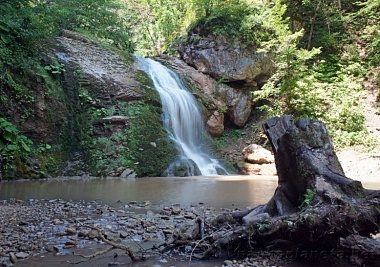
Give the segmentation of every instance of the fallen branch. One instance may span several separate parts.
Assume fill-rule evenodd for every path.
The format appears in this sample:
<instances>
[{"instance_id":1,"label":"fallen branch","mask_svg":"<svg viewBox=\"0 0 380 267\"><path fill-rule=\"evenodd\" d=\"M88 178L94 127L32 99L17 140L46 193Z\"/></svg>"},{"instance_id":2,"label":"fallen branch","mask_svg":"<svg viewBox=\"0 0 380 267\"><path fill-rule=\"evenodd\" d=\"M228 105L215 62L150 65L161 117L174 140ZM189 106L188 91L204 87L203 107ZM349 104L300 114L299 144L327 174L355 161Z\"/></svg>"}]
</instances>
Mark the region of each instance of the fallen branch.
<instances>
[{"instance_id":1,"label":"fallen branch","mask_svg":"<svg viewBox=\"0 0 380 267\"><path fill-rule=\"evenodd\" d=\"M86 255L76 254L76 253L73 255L79 256L90 259L104 254L114 249L120 249L127 252L128 256L130 257L132 261L137 261L146 258L138 257L136 256L133 250L129 246L114 242L107 239L104 234L104 229L89 225L83 225L80 227L86 227L97 231L98 235L99 238L105 243L111 246L111 247L101 251L98 251L90 255Z\"/></svg>"}]
</instances>

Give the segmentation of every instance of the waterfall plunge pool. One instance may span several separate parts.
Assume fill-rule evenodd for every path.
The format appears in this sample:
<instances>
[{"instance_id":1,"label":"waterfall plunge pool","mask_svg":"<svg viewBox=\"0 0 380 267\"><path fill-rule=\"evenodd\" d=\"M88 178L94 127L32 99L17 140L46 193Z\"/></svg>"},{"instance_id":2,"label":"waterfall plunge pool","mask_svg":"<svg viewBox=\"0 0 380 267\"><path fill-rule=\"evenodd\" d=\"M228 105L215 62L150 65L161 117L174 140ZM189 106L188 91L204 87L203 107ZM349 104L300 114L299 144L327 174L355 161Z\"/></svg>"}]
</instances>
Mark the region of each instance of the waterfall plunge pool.
<instances>
[{"instance_id":1,"label":"waterfall plunge pool","mask_svg":"<svg viewBox=\"0 0 380 267\"><path fill-rule=\"evenodd\" d=\"M154 205L168 205L179 204L183 206L201 203L205 205L217 208L238 208L243 209L265 203L271 198L277 185L277 176L259 176L251 175L249 176L203 176L181 177L157 177L132 179L110 178L100 178L66 177L53 179L35 180L3 181L0 185L0 199L9 199L11 198L23 200L36 199L58 199L78 201L80 200L89 201L95 200L111 206L118 206L134 201L141 203L145 201L149 201Z\"/></svg>"},{"instance_id":2,"label":"waterfall plunge pool","mask_svg":"<svg viewBox=\"0 0 380 267\"><path fill-rule=\"evenodd\" d=\"M0 182L0 200L13 198L22 200L37 199L58 199L78 201L91 201L95 200L114 207L134 201L138 203L149 201L154 205L168 205L179 204L183 206L191 205L200 203L217 208L237 208L244 209L266 203L272 197L277 185L277 176L266 176L250 175L246 176L236 175L232 176L203 176L181 177L162 177L140 178L135 179L66 177L53 179L33 180L7 181ZM377 178L370 181L362 181L364 187L370 189L380 189L380 183Z\"/></svg>"}]
</instances>

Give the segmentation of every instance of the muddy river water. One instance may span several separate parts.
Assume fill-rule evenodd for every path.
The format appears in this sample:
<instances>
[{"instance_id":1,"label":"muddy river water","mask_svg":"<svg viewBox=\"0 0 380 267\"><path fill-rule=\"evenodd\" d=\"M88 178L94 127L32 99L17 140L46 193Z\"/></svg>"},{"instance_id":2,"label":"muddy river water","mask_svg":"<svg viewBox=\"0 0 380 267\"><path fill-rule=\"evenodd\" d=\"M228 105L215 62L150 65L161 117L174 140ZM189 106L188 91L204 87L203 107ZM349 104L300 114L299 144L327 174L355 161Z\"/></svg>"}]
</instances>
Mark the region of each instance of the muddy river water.
<instances>
[{"instance_id":1,"label":"muddy river water","mask_svg":"<svg viewBox=\"0 0 380 267\"><path fill-rule=\"evenodd\" d=\"M24 200L33 199L58 199L78 201L80 200L89 201L96 200L108 205L113 206L132 201L140 202L149 201L154 205L170 205L174 204L187 205L202 203L206 205L218 208L231 208L235 207L243 209L265 203L271 198L277 185L277 176L252 176L221 176L199 177L167 177L128 179L106 178L67 178L40 180L17 181L0 183L0 199L7 199L12 198ZM380 189L380 179L369 181L362 181L364 187L370 189Z\"/></svg>"},{"instance_id":2,"label":"muddy river water","mask_svg":"<svg viewBox=\"0 0 380 267\"><path fill-rule=\"evenodd\" d=\"M244 209L266 203L272 196L277 185L277 177L273 176L216 176L212 177L150 178L128 179L102 178L68 178L4 182L0 183L0 199L9 199L13 198L22 200L37 199L59 199L77 201L90 201L95 200L110 206L119 206L133 201L139 203L149 201L154 205L168 205L179 204L183 206L202 204L218 208L237 208ZM68 257L41 256L43 257L33 257L24 262L18 263L14 266L67 266ZM220 266L224 263L220 261L210 262L181 262L165 262L150 261L143 263L131 263L122 266L153 266L157 267L164 266L200 266L205 267ZM373 181L363 181L364 187L370 189L380 189L380 179ZM75 266L107 266L110 260L106 258L104 262L81 264ZM290 265L281 265L294 267L307 265L294 262ZM317 264L308 262L307 266L322 266Z\"/></svg>"},{"instance_id":3,"label":"muddy river water","mask_svg":"<svg viewBox=\"0 0 380 267\"><path fill-rule=\"evenodd\" d=\"M235 206L242 209L264 203L272 196L277 184L277 178L274 176L217 176L213 177L150 178L128 179L102 178L67 178L44 180L6 182L1 185L0 190L1 199L6 199L13 198L25 200L32 199L60 199L77 201L82 200L89 201L96 200L111 206L132 201L142 202L149 201L154 205L169 205L173 204L188 205L202 203L209 206L224 208L230 208Z\"/></svg>"}]
</instances>

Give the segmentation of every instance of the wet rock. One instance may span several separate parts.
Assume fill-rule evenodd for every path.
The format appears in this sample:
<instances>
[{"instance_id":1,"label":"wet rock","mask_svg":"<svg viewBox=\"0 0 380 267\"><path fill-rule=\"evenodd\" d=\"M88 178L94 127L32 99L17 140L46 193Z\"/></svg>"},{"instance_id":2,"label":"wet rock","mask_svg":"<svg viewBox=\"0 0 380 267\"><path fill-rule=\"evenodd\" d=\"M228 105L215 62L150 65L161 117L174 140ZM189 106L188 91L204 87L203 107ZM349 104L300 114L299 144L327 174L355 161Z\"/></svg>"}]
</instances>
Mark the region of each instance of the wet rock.
<instances>
[{"instance_id":1,"label":"wet rock","mask_svg":"<svg viewBox=\"0 0 380 267\"><path fill-rule=\"evenodd\" d=\"M171 211L171 214L174 215L179 215L181 212L182 211L181 208L177 207L173 207Z\"/></svg>"},{"instance_id":2,"label":"wet rock","mask_svg":"<svg viewBox=\"0 0 380 267\"><path fill-rule=\"evenodd\" d=\"M170 217L166 215L161 215L160 218L164 220L170 220Z\"/></svg>"},{"instance_id":3,"label":"wet rock","mask_svg":"<svg viewBox=\"0 0 380 267\"><path fill-rule=\"evenodd\" d=\"M191 213L186 213L183 217L187 219L195 219L196 217L197 216Z\"/></svg>"},{"instance_id":4,"label":"wet rock","mask_svg":"<svg viewBox=\"0 0 380 267\"><path fill-rule=\"evenodd\" d=\"M230 260L225 260L223 264L223 266L229 266L229 267L233 266L233 262Z\"/></svg>"},{"instance_id":5,"label":"wet rock","mask_svg":"<svg viewBox=\"0 0 380 267\"><path fill-rule=\"evenodd\" d=\"M74 222L83 222L87 220L87 218L83 217L78 217L74 219Z\"/></svg>"},{"instance_id":6,"label":"wet rock","mask_svg":"<svg viewBox=\"0 0 380 267\"><path fill-rule=\"evenodd\" d=\"M65 244L64 248L70 248L74 247L78 245L78 242L74 240L69 240L65 242Z\"/></svg>"},{"instance_id":7,"label":"wet rock","mask_svg":"<svg viewBox=\"0 0 380 267\"><path fill-rule=\"evenodd\" d=\"M65 223L59 219L55 219L51 222L55 225L59 225Z\"/></svg>"},{"instance_id":8,"label":"wet rock","mask_svg":"<svg viewBox=\"0 0 380 267\"><path fill-rule=\"evenodd\" d=\"M152 205L151 204L151 202L149 201L145 201L138 206L140 206L144 207Z\"/></svg>"},{"instance_id":9,"label":"wet rock","mask_svg":"<svg viewBox=\"0 0 380 267\"><path fill-rule=\"evenodd\" d=\"M135 214L134 207L131 211L115 208L115 212L109 212L110 208L105 205L103 206L95 202L88 203L72 202L63 203L58 200L51 201L45 200L37 200L32 203L18 203L0 202L1 221L0 228L0 262L7 261L6 266L12 266L10 262L12 251L16 262L18 254L20 258L24 255L35 255L42 252L51 252L65 255L70 253L71 248L97 242L101 242L97 231L86 227L86 224L94 226L100 229L107 229L104 233L105 237L115 241L115 239L128 238L137 242L169 238L174 234L175 229L181 228L183 224L187 225L184 229L188 229L196 215L197 206L181 208L179 204L162 208L170 214L164 215L156 213L151 210L147 210L146 214L142 213ZM18 227L21 221L28 222L28 227ZM68 211L62 211L63 204L69 207ZM202 207L202 214L208 211ZM98 214L99 210L106 211L102 214ZM182 213L188 215L186 220ZM172 214L172 210L179 215ZM1 259L1 255L5 256L5 259ZM8 227L15 224L17 227ZM79 225L78 221L83 221ZM84 217L78 216L85 214Z\"/></svg>"},{"instance_id":10,"label":"wet rock","mask_svg":"<svg viewBox=\"0 0 380 267\"><path fill-rule=\"evenodd\" d=\"M58 246L53 246L53 250L55 253L59 253L60 249Z\"/></svg>"},{"instance_id":11,"label":"wet rock","mask_svg":"<svg viewBox=\"0 0 380 267\"><path fill-rule=\"evenodd\" d=\"M171 215L171 210L170 209L166 210L164 209L160 211L161 216L162 215L169 216Z\"/></svg>"},{"instance_id":12,"label":"wet rock","mask_svg":"<svg viewBox=\"0 0 380 267\"><path fill-rule=\"evenodd\" d=\"M16 256L13 252L10 252L9 255L9 260L12 261L10 262L14 264L18 262L18 260Z\"/></svg>"},{"instance_id":13,"label":"wet rock","mask_svg":"<svg viewBox=\"0 0 380 267\"><path fill-rule=\"evenodd\" d=\"M165 229L164 228L163 233L167 235L172 235L173 234L173 230L171 229Z\"/></svg>"},{"instance_id":14,"label":"wet rock","mask_svg":"<svg viewBox=\"0 0 380 267\"><path fill-rule=\"evenodd\" d=\"M24 259L30 256L28 255L30 254L23 252L19 252L14 255L18 258L16 259Z\"/></svg>"},{"instance_id":15,"label":"wet rock","mask_svg":"<svg viewBox=\"0 0 380 267\"><path fill-rule=\"evenodd\" d=\"M77 230L76 229L72 227L68 227L66 230L66 234L69 235L76 235L77 234Z\"/></svg>"},{"instance_id":16,"label":"wet rock","mask_svg":"<svg viewBox=\"0 0 380 267\"><path fill-rule=\"evenodd\" d=\"M55 252L54 247L55 246L49 245L45 245L44 247L47 252Z\"/></svg>"},{"instance_id":17,"label":"wet rock","mask_svg":"<svg viewBox=\"0 0 380 267\"><path fill-rule=\"evenodd\" d=\"M123 238L127 238L128 237L128 233L124 231L120 231L119 234L120 237Z\"/></svg>"},{"instance_id":18,"label":"wet rock","mask_svg":"<svg viewBox=\"0 0 380 267\"><path fill-rule=\"evenodd\" d=\"M136 177L136 173L132 170L130 169L126 169L121 173L120 178L131 179L137 178Z\"/></svg>"},{"instance_id":19,"label":"wet rock","mask_svg":"<svg viewBox=\"0 0 380 267\"><path fill-rule=\"evenodd\" d=\"M151 227L147 227L146 230L148 233L154 233L156 229L154 226L149 226Z\"/></svg>"},{"instance_id":20,"label":"wet rock","mask_svg":"<svg viewBox=\"0 0 380 267\"><path fill-rule=\"evenodd\" d=\"M90 230L82 230L78 232L78 237L88 237L90 232Z\"/></svg>"},{"instance_id":21,"label":"wet rock","mask_svg":"<svg viewBox=\"0 0 380 267\"><path fill-rule=\"evenodd\" d=\"M88 237L91 239L94 239L98 237L98 232L95 230L90 230L89 235L88 233Z\"/></svg>"}]
</instances>

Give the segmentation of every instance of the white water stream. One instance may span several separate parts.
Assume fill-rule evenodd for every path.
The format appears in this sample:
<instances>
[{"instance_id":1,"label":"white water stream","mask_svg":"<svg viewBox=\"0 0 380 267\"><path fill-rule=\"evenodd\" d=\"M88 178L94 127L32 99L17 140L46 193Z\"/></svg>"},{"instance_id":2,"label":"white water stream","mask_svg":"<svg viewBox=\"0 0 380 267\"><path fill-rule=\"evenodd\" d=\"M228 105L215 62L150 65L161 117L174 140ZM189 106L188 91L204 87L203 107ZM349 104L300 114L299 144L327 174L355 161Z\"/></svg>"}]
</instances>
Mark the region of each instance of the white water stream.
<instances>
[{"instance_id":1,"label":"white water stream","mask_svg":"<svg viewBox=\"0 0 380 267\"><path fill-rule=\"evenodd\" d=\"M168 133L169 138L175 142L180 155L179 160L171 164L167 171L168 176L175 176L174 170L179 167L187 167L186 173L190 176L199 175L205 176L218 175L218 170L226 174L226 172L219 162L207 153L207 143L205 140L206 133L199 106L195 98L184 85L178 75L160 63L150 59L146 59L138 58L140 63L140 68L150 76L154 83L154 85L160 96L162 102L163 112L163 124Z\"/></svg>"}]
</instances>

